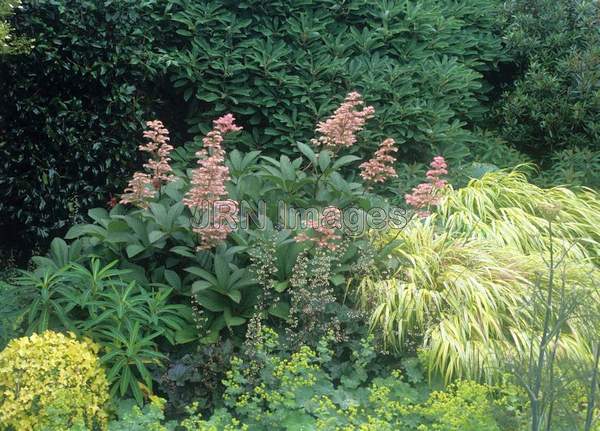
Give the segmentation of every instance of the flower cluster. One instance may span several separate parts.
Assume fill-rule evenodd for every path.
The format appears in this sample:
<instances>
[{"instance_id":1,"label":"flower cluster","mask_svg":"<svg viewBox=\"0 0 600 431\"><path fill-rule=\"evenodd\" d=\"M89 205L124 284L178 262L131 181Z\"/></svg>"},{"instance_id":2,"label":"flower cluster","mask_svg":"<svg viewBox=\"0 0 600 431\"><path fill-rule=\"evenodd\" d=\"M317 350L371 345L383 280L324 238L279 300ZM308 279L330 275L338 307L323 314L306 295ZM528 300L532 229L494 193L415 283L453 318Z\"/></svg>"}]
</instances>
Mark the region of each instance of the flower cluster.
<instances>
[{"instance_id":1,"label":"flower cluster","mask_svg":"<svg viewBox=\"0 0 600 431\"><path fill-rule=\"evenodd\" d=\"M173 148L169 143L169 133L161 121L156 120L146 122L149 129L144 132L144 136L148 142L139 146L139 150L150 154L150 159L142 166L151 173L136 172L130 180L121 197L120 203L125 204L129 203L142 207L147 207L147 200L153 198L161 185L173 179L172 170L170 164L170 154Z\"/></svg>"},{"instance_id":2,"label":"flower cluster","mask_svg":"<svg viewBox=\"0 0 600 431\"><path fill-rule=\"evenodd\" d=\"M143 166L151 172L154 189L159 189L160 185L173 179L172 170L169 164L170 160L170 154L173 148L169 143L169 131L166 129L161 121L156 120L147 122L149 129L144 132L144 137L149 141L145 144L139 146L139 150L150 153L151 159Z\"/></svg>"},{"instance_id":3,"label":"flower cluster","mask_svg":"<svg viewBox=\"0 0 600 431\"><path fill-rule=\"evenodd\" d=\"M362 130L367 120L373 116L375 111L372 106L367 106L360 110L359 109L364 103L360 94L356 92L351 92L346 97L344 101L331 117L325 121L318 124L316 130L321 136L316 139L311 140L312 144L316 146L323 146L328 149L335 151L341 148L346 148L351 146L357 141L356 133Z\"/></svg>"},{"instance_id":4,"label":"flower cluster","mask_svg":"<svg viewBox=\"0 0 600 431\"><path fill-rule=\"evenodd\" d=\"M306 228L310 229L314 232L311 236L306 232L299 233L294 239L298 242L303 242L310 241L322 248L326 248L333 251L337 249L339 245L334 242L342 238L336 234L336 229L341 229L341 211L335 207L326 207L318 220L308 220L306 223Z\"/></svg>"},{"instance_id":5,"label":"flower cluster","mask_svg":"<svg viewBox=\"0 0 600 431\"><path fill-rule=\"evenodd\" d=\"M196 153L199 167L192 172L191 187L182 202L193 211L201 210L208 213L210 219L208 223L194 228L194 232L200 235L200 249L209 249L220 241L224 240L231 231L231 222L235 220L238 210L237 202L225 199L228 195L225 185L230 179L229 170L225 163L225 151L222 147L224 137L227 133L239 131L241 127L235 125L235 118L229 113L213 122L213 129L204 137L203 142L204 147Z\"/></svg>"},{"instance_id":6,"label":"flower cluster","mask_svg":"<svg viewBox=\"0 0 600 431\"><path fill-rule=\"evenodd\" d=\"M435 156L430 165L431 169L427 171L426 175L428 182L420 184L415 188L413 188L412 193L405 196L406 202L417 210L417 214L423 218L429 216L430 212L426 209L439 203L439 197L437 192L445 187L448 182L440 177L448 174L446 160L441 156Z\"/></svg>"},{"instance_id":7,"label":"flower cluster","mask_svg":"<svg viewBox=\"0 0 600 431\"><path fill-rule=\"evenodd\" d=\"M397 175L393 165L396 159L391 153L397 152L398 150L393 139L388 138L381 143L378 150L375 152L374 157L360 165L361 173L361 177L366 181L374 183L383 182L388 178L397 177Z\"/></svg>"}]
</instances>

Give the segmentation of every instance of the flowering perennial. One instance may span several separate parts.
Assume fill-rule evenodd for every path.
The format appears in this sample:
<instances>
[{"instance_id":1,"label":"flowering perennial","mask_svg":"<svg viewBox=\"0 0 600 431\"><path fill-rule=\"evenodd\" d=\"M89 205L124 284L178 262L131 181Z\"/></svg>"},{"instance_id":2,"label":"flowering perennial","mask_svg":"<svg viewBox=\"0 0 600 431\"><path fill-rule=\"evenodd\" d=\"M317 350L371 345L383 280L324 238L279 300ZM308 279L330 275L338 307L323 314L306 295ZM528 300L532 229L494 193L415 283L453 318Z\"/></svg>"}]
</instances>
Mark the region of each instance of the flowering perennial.
<instances>
[{"instance_id":1,"label":"flowering perennial","mask_svg":"<svg viewBox=\"0 0 600 431\"><path fill-rule=\"evenodd\" d=\"M320 247L326 248L333 251L337 249L339 245L334 242L342 238L341 236L336 234L336 228L341 230L341 210L335 207L326 207L318 220L308 220L306 223L306 228L312 229L314 233L310 235L306 232L302 232L295 236L295 240L298 242L312 242Z\"/></svg>"},{"instance_id":2,"label":"flowering perennial","mask_svg":"<svg viewBox=\"0 0 600 431\"><path fill-rule=\"evenodd\" d=\"M393 177L397 177L397 175L393 165L396 159L391 153L397 152L398 148L394 146L395 142L392 138L388 138L381 143L378 150L375 152L374 157L360 165L361 173L361 177L366 181L374 183L383 182L387 179Z\"/></svg>"},{"instance_id":3,"label":"flowering perennial","mask_svg":"<svg viewBox=\"0 0 600 431\"><path fill-rule=\"evenodd\" d=\"M192 187L183 199L183 203L191 209L194 213L201 209L209 218L208 222L194 228L194 232L200 235L200 249L208 249L216 245L219 241L224 240L231 231L231 222L235 220L238 211L237 202L225 199L228 195L225 185L230 179L229 170L225 163L225 152L222 146L225 134L243 129L236 125L234 115L228 114L212 122L214 127L203 140L204 147L196 153L199 167L193 171L191 182Z\"/></svg>"},{"instance_id":4,"label":"flowering perennial","mask_svg":"<svg viewBox=\"0 0 600 431\"><path fill-rule=\"evenodd\" d=\"M431 212L427 209L431 206L436 206L439 202L438 191L446 187L447 181L440 177L448 174L446 160L441 156L436 156L430 164L431 169L427 171L426 175L428 182L420 184L416 187L412 189L412 193L404 196L407 203L417 210L417 214L423 218L429 216Z\"/></svg>"},{"instance_id":5,"label":"flowering perennial","mask_svg":"<svg viewBox=\"0 0 600 431\"><path fill-rule=\"evenodd\" d=\"M173 148L169 143L169 133L161 121L156 120L146 122L149 130L144 131L144 136L149 142L138 147L140 151L148 152L151 156L147 163L142 166L151 173L135 172L133 177L129 182L121 198L120 203L125 204L130 203L142 207L147 207L147 200L153 198L161 185L174 179L170 163L170 154Z\"/></svg>"},{"instance_id":6,"label":"flowering perennial","mask_svg":"<svg viewBox=\"0 0 600 431\"><path fill-rule=\"evenodd\" d=\"M346 97L344 101L329 119L323 122L318 123L316 130L321 136L311 140L312 144L316 146L323 146L327 149L335 151L341 148L351 147L357 141L356 133L362 130L367 120L373 116L375 112L373 106L367 106L360 110L359 107L365 104L361 95L357 92L351 92Z\"/></svg>"}]
</instances>

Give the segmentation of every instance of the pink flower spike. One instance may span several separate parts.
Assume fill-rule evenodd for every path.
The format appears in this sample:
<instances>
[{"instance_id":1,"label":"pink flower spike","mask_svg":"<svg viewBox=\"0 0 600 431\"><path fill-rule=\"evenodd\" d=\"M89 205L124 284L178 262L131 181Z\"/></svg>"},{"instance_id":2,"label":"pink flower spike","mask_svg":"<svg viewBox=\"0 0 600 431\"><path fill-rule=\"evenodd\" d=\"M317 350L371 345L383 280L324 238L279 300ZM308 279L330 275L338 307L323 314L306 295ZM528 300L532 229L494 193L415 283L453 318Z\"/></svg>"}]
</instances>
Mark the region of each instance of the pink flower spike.
<instances>
[{"instance_id":1,"label":"pink flower spike","mask_svg":"<svg viewBox=\"0 0 600 431\"><path fill-rule=\"evenodd\" d=\"M166 183L173 180L172 169L170 165L170 154L173 148L169 143L169 131L166 129L161 121L155 120L146 122L148 129L142 135L149 141L139 146L139 150L150 154L150 159L142 166L151 173L135 173L120 201L123 204L130 203L142 207L147 207L147 200L155 197L155 190L159 190L162 184Z\"/></svg>"},{"instance_id":2,"label":"pink flower spike","mask_svg":"<svg viewBox=\"0 0 600 431\"><path fill-rule=\"evenodd\" d=\"M356 134L364 128L365 122L374 115L375 111L372 106L367 106L360 110L359 109L364 103L360 94L356 92L351 92L346 97L344 101L338 108L333 115L323 122L318 123L316 130L321 136L310 141L315 146L323 146L328 149L335 150L352 146L357 141Z\"/></svg>"},{"instance_id":3,"label":"pink flower spike","mask_svg":"<svg viewBox=\"0 0 600 431\"><path fill-rule=\"evenodd\" d=\"M203 139L204 147L196 153L198 167L192 171L191 187L182 202L195 213L197 210L214 212L208 216L212 217L208 226L193 229L199 235L200 249L210 249L221 241L225 240L232 229L230 225L237 219L238 209L237 205L227 198L226 182L230 180L229 170L225 163L225 150L221 147L227 133L238 131L243 129L236 125L234 115L228 114L213 121L214 128Z\"/></svg>"},{"instance_id":4,"label":"pink flower spike","mask_svg":"<svg viewBox=\"0 0 600 431\"><path fill-rule=\"evenodd\" d=\"M236 132L242 130L242 127L235 125L235 117L229 113L213 121L214 128L223 134L231 132Z\"/></svg>"},{"instance_id":5,"label":"pink flower spike","mask_svg":"<svg viewBox=\"0 0 600 431\"><path fill-rule=\"evenodd\" d=\"M393 166L396 159L391 153L397 152L398 148L394 146L395 142L392 138L388 138L381 143L373 158L368 161L361 164L360 166L361 172L360 174L364 181L375 183L384 183L388 178L397 177L397 174Z\"/></svg>"},{"instance_id":6,"label":"pink flower spike","mask_svg":"<svg viewBox=\"0 0 600 431\"><path fill-rule=\"evenodd\" d=\"M419 184L418 186L412 189L412 193L405 195L405 199L406 203L416 209L419 216L426 219L431 213L429 207L439 205L439 191L447 185L447 181L439 177L448 174L446 160L441 156L436 156L430 164L431 169L427 171L426 176L428 182Z\"/></svg>"},{"instance_id":7,"label":"pink flower spike","mask_svg":"<svg viewBox=\"0 0 600 431\"><path fill-rule=\"evenodd\" d=\"M151 199L155 196L155 192L150 175L146 174L147 173L135 172L133 177L129 182L127 187L125 189L120 201L121 204L132 204L144 208L148 206L147 200Z\"/></svg>"}]
</instances>

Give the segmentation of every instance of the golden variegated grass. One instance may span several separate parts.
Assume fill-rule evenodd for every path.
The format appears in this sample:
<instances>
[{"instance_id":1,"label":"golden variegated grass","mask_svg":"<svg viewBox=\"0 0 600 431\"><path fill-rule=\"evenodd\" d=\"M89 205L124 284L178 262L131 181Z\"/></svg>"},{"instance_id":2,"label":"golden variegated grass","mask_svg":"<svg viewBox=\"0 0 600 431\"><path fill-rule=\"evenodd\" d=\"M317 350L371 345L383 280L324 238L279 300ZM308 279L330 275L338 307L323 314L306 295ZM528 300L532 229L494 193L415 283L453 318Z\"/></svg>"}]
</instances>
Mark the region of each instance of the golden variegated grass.
<instances>
[{"instance_id":1,"label":"golden variegated grass","mask_svg":"<svg viewBox=\"0 0 600 431\"><path fill-rule=\"evenodd\" d=\"M564 265L559 269L568 289L581 291L582 296L599 287L600 273L598 266L600 231L600 198L591 189L576 193L565 188L541 189L527 182L526 177L517 171L487 173L481 180L474 180L465 188L455 191L450 189L441 202L437 213L424 220L414 220L402 231L388 232L390 238L397 237L400 245L393 251L401 263L393 277L383 280L367 277L357 282L355 291L360 307L370 313L372 329L382 334L384 342L390 348L402 351L408 339L418 339L430 372L439 374L447 381L457 378L493 379L499 369L501 358L512 349L526 353L531 341L532 308L528 302L537 279L543 284L549 277L546 262L549 248L548 217L543 208L548 205L561 208L553 222L552 240L556 254L566 253ZM589 348L575 318L562 329L557 355L578 360L589 356Z\"/></svg>"}]
</instances>

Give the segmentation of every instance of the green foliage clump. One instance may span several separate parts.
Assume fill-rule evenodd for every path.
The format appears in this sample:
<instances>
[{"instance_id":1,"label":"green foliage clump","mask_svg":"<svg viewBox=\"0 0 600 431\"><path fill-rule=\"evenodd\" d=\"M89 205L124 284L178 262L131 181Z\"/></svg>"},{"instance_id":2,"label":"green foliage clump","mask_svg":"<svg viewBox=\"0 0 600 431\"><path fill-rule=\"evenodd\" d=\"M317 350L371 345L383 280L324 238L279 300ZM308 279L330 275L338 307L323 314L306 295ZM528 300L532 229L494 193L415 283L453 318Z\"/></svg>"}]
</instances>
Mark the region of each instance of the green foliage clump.
<instances>
[{"instance_id":1,"label":"green foliage clump","mask_svg":"<svg viewBox=\"0 0 600 431\"><path fill-rule=\"evenodd\" d=\"M462 189L448 192L441 200L437 212L423 221L414 219L403 231L391 231L389 237L395 241L392 253L398 261L395 271L388 277L368 276L358 282L357 293L364 309L370 311L372 325L383 333L384 340L393 347L402 350L416 342L432 374L441 374L447 382L455 378L494 379L502 368L503 352L528 351L533 318L527 301L537 282L546 283L549 276L545 270L550 248L565 261L560 274L569 294L590 299L600 276L598 268L599 233L597 220L600 208L600 198L591 191L576 193L564 188L541 189L527 182L523 173L499 171L485 175ZM588 323L581 316L564 325L558 345L558 356L576 361L589 360L590 348L584 335ZM552 234L548 233L550 217L552 221Z\"/></svg>"},{"instance_id":2,"label":"green foliage clump","mask_svg":"<svg viewBox=\"0 0 600 431\"><path fill-rule=\"evenodd\" d=\"M165 417L164 413L165 401L157 397L151 397L150 403L142 407L134 404L123 402L119 405L118 419L110 422L108 429L110 431L165 431L173 429L169 424L165 425Z\"/></svg>"},{"instance_id":3,"label":"green foliage clump","mask_svg":"<svg viewBox=\"0 0 600 431\"><path fill-rule=\"evenodd\" d=\"M573 147L588 148L593 151L600 149L600 49L600 5L596 1L564 0L518 0L506 2L502 24L509 55L513 56L521 73L512 89L505 94L497 106L497 119L502 136L517 148L541 160L548 159L555 151Z\"/></svg>"},{"instance_id":4,"label":"green foliage clump","mask_svg":"<svg viewBox=\"0 0 600 431\"><path fill-rule=\"evenodd\" d=\"M353 90L361 91L382 113L361 152L366 155L381 141L383 129L401 144L400 153L405 159L416 159L432 151L443 151L448 160L459 160L468 153L467 145L480 140L468 125L482 119L487 89L483 76L502 58L500 39L492 32L498 7L489 1L438 2L433 0L368 2L363 0L290 2L281 0L230 2L176 0L106 1L42 0L24 3L14 19L17 34L36 39L30 55L0 60L0 92L7 102L0 105L0 147L3 197L0 210L9 216L1 224L2 234L20 248L24 237L32 243L58 233L88 209L107 200L139 162L132 155L138 141L136 132L143 118L149 118L153 111L165 111L161 117L170 127L183 133L186 119L192 133L209 131L212 120L225 112L234 112L248 133L240 142L239 149L291 154L297 152L296 141L306 141L317 122L340 101L335 99ZM195 150L192 146L177 156L189 160Z\"/></svg>"},{"instance_id":5,"label":"green foliage clump","mask_svg":"<svg viewBox=\"0 0 600 431\"><path fill-rule=\"evenodd\" d=\"M210 130L212 118L232 111L249 132L244 139L245 148L290 154L295 151L295 143L309 137L316 123L339 102L332 95L342 96L351 91L360 91L381 113L368 137L371 149L384 138L383 131L401 143L400 155L409 159L425 155L434 148L452 160L464 157L466 143L476 139L464 124L480 120L485 108L482 102L488 89L481 76L503 58L500 40L492 31L498 9L496 2L473 0L459 2L419 1L316 1L248 0L237 2L174 0L168 8L167 17L179 37L177 49L169 52L170 72L174 87L180 90L189 107L188 121L194 130Z\"/></svg>"},{"instance_id":6,"label":"green foliage clump","mask_svg":"<svg viewBox=\"0 0 600 431\"><path fill-rule=\"evenodd\" d=\"M0 355L0 429L35 430L83 428L94 429L105 429L107 419L108 385L105 373L97 358L98 346L88 340L78 341L72 336L45 330L43 333L12 340Z\"/></svg>"},{"instance_id":7,"label":"green foliage clump","mask_svg":"<svg viewBox=\"0 0 600 431\"><path fill-rule=\"evenodd\" d=\"M2 245L22 249L30 248L38 241L56 234L80 217L80 211L107 201L136 165L135 153L140 125L161 102L156 96L161 65L151 57L153 42L161 35L155 24L156 1L143 1L42 0L26 2L15 11L14 24L18 35L35 39L34 47L26 55L0 56L0 92L3 98L0 108L0 186L2 197L0 211L4 215L0 224L0 236L8 242Z\"/></svg>"},{"instance_id":8,"label":"green foliage clump","mask_svg":"<svg viewBox=\"0 0 600 431\"><path fill-rule=\"evenodd\" d=\"M596 190L600 189L600 149L594 150L587 148L579 148L575 147L554 152L551 157L549 162L547 168L542 171L536 181L544 186L559 185L567 185L571 187L589 187Z\"/></svg>"}]
</instances>

